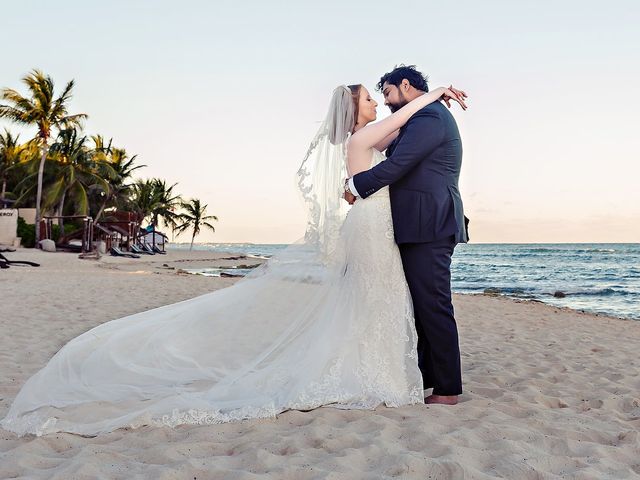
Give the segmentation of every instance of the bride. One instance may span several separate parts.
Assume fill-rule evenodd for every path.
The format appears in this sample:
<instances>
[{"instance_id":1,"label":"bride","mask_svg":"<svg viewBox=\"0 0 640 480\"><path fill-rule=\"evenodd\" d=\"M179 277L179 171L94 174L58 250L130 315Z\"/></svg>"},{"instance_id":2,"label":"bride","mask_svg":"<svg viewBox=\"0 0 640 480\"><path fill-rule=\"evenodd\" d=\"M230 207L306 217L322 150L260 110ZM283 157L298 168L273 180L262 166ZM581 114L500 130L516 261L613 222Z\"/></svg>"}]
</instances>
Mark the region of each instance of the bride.
<instances>
[{"instance_id":1,"label":"bride","mask_svg":"<svg viewBox=\"0 0 640 480\"><path fill-rule=\"evenodd\" d=\"M125 427L210 424L274 416L289 409L308 410L323 406L347 409L373 409L382 404L392 407L423 402L422 378L418 366L412 305L393 231L387 187L350 208L341 198L344 179L384 161L383 151L415 112L441 98L464 104L458 91L440 88L417 98L384 120L368 126L376 117L376 104L362 84L335 88L326 118L312 142L296 177L310 213L305 238L278 254L235 285L187 300L104 323L69 341L22 387L0 426L19 435L68 432L91 436Z\"/></svg>"}]
</instances>

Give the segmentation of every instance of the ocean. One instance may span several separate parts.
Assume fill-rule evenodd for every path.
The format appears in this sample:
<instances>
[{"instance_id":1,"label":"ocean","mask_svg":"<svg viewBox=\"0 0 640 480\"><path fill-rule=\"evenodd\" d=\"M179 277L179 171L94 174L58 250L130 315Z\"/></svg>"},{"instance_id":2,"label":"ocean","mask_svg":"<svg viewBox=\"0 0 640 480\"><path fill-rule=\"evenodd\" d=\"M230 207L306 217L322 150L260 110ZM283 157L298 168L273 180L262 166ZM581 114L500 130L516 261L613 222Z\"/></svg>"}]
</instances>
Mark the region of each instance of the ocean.
<instances>
[{"instance_id":1,"label":"ocean","mask_svg":"<svg viewBox=\"0 0 640 480\"><path fill-rule=\"evenodd\" d=\"M452 290L457 293L501 295L525 299L538 300L552 305L566 307L587 312L640 320L640 244L461 244L456 247L452 262ZM251 258L268 258L288 245L264 244L235 244L196 244L193 249L246 255ZM190 269L192 273L216 276L226 270L217 268ZM240 275L246 274L249 270L237 269L225 272ZM170 249L189 248L186 244L171 244Z\"/></svg>"}]
</instances>

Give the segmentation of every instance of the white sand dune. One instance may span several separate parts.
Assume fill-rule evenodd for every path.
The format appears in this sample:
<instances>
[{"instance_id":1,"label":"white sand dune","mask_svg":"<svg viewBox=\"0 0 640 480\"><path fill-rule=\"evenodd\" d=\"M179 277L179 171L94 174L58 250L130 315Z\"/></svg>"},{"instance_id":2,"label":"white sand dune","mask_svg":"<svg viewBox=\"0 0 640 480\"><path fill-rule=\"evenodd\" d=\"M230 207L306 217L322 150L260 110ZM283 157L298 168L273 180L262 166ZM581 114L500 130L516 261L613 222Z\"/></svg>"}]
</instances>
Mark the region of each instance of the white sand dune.
<instances>
[{"instance_id":1,"label":"white sand dune","mask_svg":"<svg viewBox=\"0 0 640 480\"><path fill-rule=\"evenodd\" d=\"M455 307L460 329L465 392L459 406L415 406L396 409L380 407L375 411L346 411L325 407L309 412L287 412L274 419L211 426L123 429L91 439L67 433L21 438L0 429L0 478L95 479L362 479L400 478L407 479L613 479L640 478L640 322L595 316L544 305L483 296L455 296ZM179 268L188 265L231 265L217 254L179 252L136 260L106 257L99 261L79 260L76 255L22 250L7 256L41 262L42 268L17 267L0 271L0 416L4 416L21 385L70 339L99 324L118 317L181 300L232 284L234 280L180 274L161 265Z\"/></svg>"}]
</instances>

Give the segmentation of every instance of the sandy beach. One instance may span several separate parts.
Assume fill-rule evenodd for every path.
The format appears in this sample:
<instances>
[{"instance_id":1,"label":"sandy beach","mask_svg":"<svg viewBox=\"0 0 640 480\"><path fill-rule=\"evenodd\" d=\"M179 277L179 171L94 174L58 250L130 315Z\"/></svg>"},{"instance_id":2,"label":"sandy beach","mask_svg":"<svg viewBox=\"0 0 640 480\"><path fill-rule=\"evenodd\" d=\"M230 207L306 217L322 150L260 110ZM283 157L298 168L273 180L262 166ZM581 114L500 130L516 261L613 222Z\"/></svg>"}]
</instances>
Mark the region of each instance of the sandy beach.
<instances>
[{"instance_id":1,"label":"sandy beach","mask_svg":"<svg viewBox=\"0 0 640 480\"><path fill-rule=\"evenodd\" d=\"M460 333L465 391L458 406L414 406L395 409L380 407L375 411L346 411L325 407L308 412L286 411L276 419L207 426L125 429L91 438L66 433L18 438L12 433L0 429L0 478L59 479L344 479L561 479L613 479L640 478L640 322L610 318L500 297L456 295L454 301ZM0 414L3 418L21 385L69 340L95 326L112 319L189 298L234 284L234 278L215 278L181 273L180 268L257 263L248 259L225 260L229 255L206 252L171 252L167 255L132 259L104 256L99 260L80 260L77 255L20 249L7 257L40 262L41 268L15 267L0 271Z\"/></svg>"}]
</instances>

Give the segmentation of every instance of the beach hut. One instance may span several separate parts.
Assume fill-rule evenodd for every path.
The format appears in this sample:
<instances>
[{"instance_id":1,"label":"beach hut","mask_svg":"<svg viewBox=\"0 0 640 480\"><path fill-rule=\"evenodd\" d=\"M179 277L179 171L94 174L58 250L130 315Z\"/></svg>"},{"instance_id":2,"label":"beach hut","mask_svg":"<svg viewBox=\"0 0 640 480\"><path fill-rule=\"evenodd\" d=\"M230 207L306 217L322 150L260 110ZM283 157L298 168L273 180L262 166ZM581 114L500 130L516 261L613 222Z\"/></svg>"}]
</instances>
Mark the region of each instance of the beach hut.
<instances>
[{"instance_id":1,"label":"beach hut","mask_svg":"<svg viewBox=\"0 0 640 480\"><path fill-rule=\"evenodd\" d=\"M150 226L141 229L141 235L140 237L143 242L153 247L157 247L164 251L165 251L165 244L168 243L168 237L163 233L159 231L155 230L154 226L150 225Z\"/></svg>"}]
</instances>

